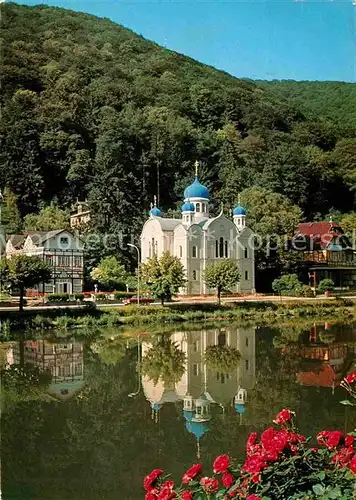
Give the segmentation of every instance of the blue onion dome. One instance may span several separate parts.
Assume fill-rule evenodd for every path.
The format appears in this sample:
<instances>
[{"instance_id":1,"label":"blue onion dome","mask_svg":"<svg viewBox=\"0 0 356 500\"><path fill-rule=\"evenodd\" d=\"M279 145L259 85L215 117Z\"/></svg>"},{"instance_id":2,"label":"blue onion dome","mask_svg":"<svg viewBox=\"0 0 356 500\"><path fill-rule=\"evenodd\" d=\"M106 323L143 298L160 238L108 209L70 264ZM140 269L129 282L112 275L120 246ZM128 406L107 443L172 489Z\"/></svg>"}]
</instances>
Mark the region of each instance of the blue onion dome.
<instances>
[{"instance_id":1,"label":"blue onion dome","mask_svg":"<svg viewBox=\"0 0 356 500\"><path fill-rule=\"evenodd\" d=\"M206 422L191 422L187 421L186 424L186 429L195 436L198 440L202 438L205 433L209 430L208 423Z\"/></svg>"},{"instance_id":2,"label":"blue onion dome","mask_svg":"<svg viewBox=\"0 0 356 500\"><path fill-rule=\"evenodd\" d=\"M187 201L182 205L181 210L183 212L193 212L195 211L195 207L194 204L189 201Z\"/></svg>"},{"instance_id":3,"label":"blue onion dome","mask_svg":"<svg viewBox=\"0 0 356 500\"><path fill-rule=\"evenodd\" d=\"M160 217L161 215L161 210L159 209L160 208L154 207L150 210L149 214L152 216Z\"/></svg>"},{"instance_id":4,"label":"blue onion dome","mask_svg":"<svg viewBox=\"0 0 356 500\"><path fill-rule=\"evenodd\" d=\"M193 418L194 414L193 410L191 411L184 410L183 413L183 415L184 417L187 422L191 422L192 418Z\"/></svg>"},{"instance_id":5,"label":"blue onion dome","mask_svg":"<svg viewBox=\"0 0 356 500\"><path fill-rule=\"evenodd\" d=\"M246 209L239 204L233 209L233 215L246 215L247 211Z\"/></svg>"},{"instance_id":6,"label":"blue onion dome","mask_svg":"<svg viewBox=\"0 0 356 500\"><path fill-rule=\"evenodd\" d=\"M195 179L193 183L187 187L184 191L184 197L185 199L192 198L202 198L209 199L209 192L207 188L199 182L198 178L196 176Z\"/></svg>"},{"instance_id":7,"label":"blue onion dome","mask_svg":"<svg viewBox=\"0 0 356 500\"><path fill-rule=\"evenodd\" d=\"M235 407L235 411L239 414L241 414L245 413L246 409L245 405L237 403L233 406Z\"/></svg>"}]
</instances>

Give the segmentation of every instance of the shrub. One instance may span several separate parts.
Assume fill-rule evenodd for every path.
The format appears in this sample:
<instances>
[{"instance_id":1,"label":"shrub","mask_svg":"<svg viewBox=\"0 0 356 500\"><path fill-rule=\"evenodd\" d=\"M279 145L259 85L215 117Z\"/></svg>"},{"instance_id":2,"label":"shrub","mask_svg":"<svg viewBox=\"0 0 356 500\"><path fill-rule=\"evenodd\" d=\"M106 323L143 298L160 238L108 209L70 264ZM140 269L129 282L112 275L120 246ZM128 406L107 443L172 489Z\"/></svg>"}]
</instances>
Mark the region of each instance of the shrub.
<instances>
[{"instance_id":1,"label":"shrub","mask_svg":"<svg viewBox=\"0 0 356 500\"><path fill-rule=\"evenodd\" d=\"M114 293L114 298L117 300L121 300L121 299L133 297L133 296L137 293L133 292L118 291Z\"/></svg>"},{"instance_id":2,"label":"shrub","mask_svg":"<svg viewBox=\"0 0 356 500\"><path fill-rule=\"evenodd\" d=\"M74 295L74 299L76 300L83 301L84 299L84 293L75 293Z\"/></svg>"},{"instance_id":3,"label":"shrub","mask_svg":"<svg viewBox=\"0 0 356 500\"><path fill-rule=\"evenodd\" d=\"M271 500L334 499L348 499L355 498L356 488L356 474L355 433L343 434L339 431L322 431L317 434L318 448L310 447L306 438L299 434L293 423L293 412L285 408L276 416L274 423L282 428L268 427L259 437L257 432L251 432L246 443L246 459L242 466L237 466L228 455L219 455L213 463L213 475L209 476L204 475L200 464L193 465L183 474L180 486L176 487L173 481L163 481L162 475L164 471L160 469L153 470L144 480L143 485L146 491L146 499L163 498L177 498L193 500L224 499Z\"/></svg>"},{"instance_id":4,"label":"shrub","mask_svg":"<svg viewBox=\"0 0 356 500\"><path fill-rule=\"evenodd\" d=\"M107 297L105 293L97 293L95 296L95 300L100 301L104 301L108 298Z\"/></svg>"},{"instance_id":5,"label":"shrub","mask_svg":"<svg viewBox=\"0 0 356 500\"><path fill-rule=\"evenodd\" d=\"M307 285L301 285L296 291L296 295L300 297L314 297L314 293L311 287Z\"/></svg>"},{"instance_id":6,"label":"shrub","mask_svg":"<svg viewBox=\"0 0 356 500\"><path fill-rule=\"evenodd\" d=\"M75 325L76 322L74 318L69 317L65 315L66 316L59 316L55 321L55 326L59 328L66 329L71 327Z\"/></svg>"},{"instance_id":7,"label":"shrub","mask_svg":"<svg viewBox=\"0 0 356 500\"><path fill-rule=\"evenodd\" d=\"M272 284L272 289L277 293L281 295L289 295L293 294L298 293L303 284L299 281L297 274L288 274L282 276L278 279L275 279Z\"/></svg>"},{"instance_id":8,"label":"shrub","mask_svg":"<svg viewBox=\"0 0 356 500\"><path fill-rule=\"evenodd\" d=\"M332 291L334 289L335 285L333 281L333 280L326 278L319 282L318 289L318 290L320 293L324 293L328 291Z\"/></svg>"},{"instance_id":9,"label":"shrub","mask_svg":"<svg viewBox=\"0 0 356 500\"><path fill-rule=\"evenodd\" d=\"M282 409L273 421L280 429L269 427L258 437L257 432L251 432L246 443L246 459L242 466L235 464L228 455L220 455L213 461L213 477L202 477L202 467L199 463L192 466L182 475L181 485L176 487L173 481L167 480L163 482L163 470L155 469L144 478L143 485L146 492L146 500L162 498L179 498L183 500L243 499L250 500L302 500L333 499L348 500L356 497L356 431L345 434L337 430L333 431L325 430L318 433L316 437L318 448L309 446L309 439L300 434L294 424L294 412L288 409ZM350 395L352 400L341 401L343 405L356 406L356 371L346 376L340 384Z\"/></svg>"},{"instance_id":10,"label":"shrub","mask_svg":"<svg viewBox=\"0 0 356 500\"><path fill-rule=\"evenodd\" d=\"M57 302L61 302L59 303L68 302L69 300L69 294L59 293L57 294L48 294L46 298L47 302L52 302L50 303Z\"/></svg>"}]
</instances>

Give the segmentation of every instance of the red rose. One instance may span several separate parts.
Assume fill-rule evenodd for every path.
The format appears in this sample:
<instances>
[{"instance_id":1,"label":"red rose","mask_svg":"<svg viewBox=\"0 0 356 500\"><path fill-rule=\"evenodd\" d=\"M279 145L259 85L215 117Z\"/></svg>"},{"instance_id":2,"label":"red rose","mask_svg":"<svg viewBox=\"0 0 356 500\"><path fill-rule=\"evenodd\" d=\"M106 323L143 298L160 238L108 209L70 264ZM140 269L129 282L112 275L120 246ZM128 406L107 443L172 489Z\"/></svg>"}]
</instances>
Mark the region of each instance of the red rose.
<instances>
[{"instance_id":1,"label":"red rose","mask_svg":"<svg viewBox=\"0 0 356 500\"><path fill-rule=\"evenodd\" d=\"M168 480L162 485L162 487L157 497L157 500L170 500L176 498L177 496L176 492L174 491L173 490L175 484L174 481Z\"/></svg>"},{"instance_id":2,"label":"red rose","mask_svg":"<svg viewBox=\"0 0 356 500\"><path fill-rule=\"evenodd\" d=\"M163 470L159 469L154 469L151 473L144 478L144 480L143 485L145 490L149 492L154 489L155 485L156 482L158 478L163 472Z\"/></svg>"},{"instance_id":3,"label":"red rose","mask_svg":"<svg viewBox=\"0 0 356 500\"><path fill-rule=\"evenodd\" d=\"M204 477L200 480L200 483L204 490L208 493L213 493L217 491L219 487L219 483L217 479L214 478Z\"/></svg>"},{"instance_id":4,"label":"red rose","mask_svg":"<svg viewBox=\"0 0 356 500\"><path fill-rule=\"evenodd\" d=\"M333 431L329 433L329 435L326 440L326 445L329 449L334 448L339 444L342 437L342 432L340 431Z\"/></svg>"},{"instance_id":5,"label":"red rose","mask_svg":"<svg viewBox=\"0 0 356 500\"><path fill-rule=\"evenodd\" d=\"M246 450L248 451L255 445L257 438L257 432L251 432L246 442Z\"/></svg>"},{"instance_id":6,"label":"red rose","mask_svg":"<svg viewBox=\"0 0 356 500\"><path fill-rule=\"evenodd\" d=\"M156 500L157 498L156 494L154 493L157 492L158 494L158 490L152 490L152 492L147 492L145 496L145 500Z\"/></svg>"},{"instance_id":7,"label":"red rose","mask_svg":"<svg viewBox=\"0 0 356 500\"><path fill-rule=\"evenodd\" d=\"M181 495L181 500L193 500L193 493L190 491L183 491Z\"/></svg>"},{"instance_id":8,"label":"red rose","mask_svg":"<svg viewBox=\"0 0 356 500\"><path fill-rule=\"evenodd\" d=\"M248 496L246 500L261 500L261 497L258 496L254 494L252 494Z\"/></svg>"},{"instance_id":9,"label":"red rose","mask_svg":"<svg viewBox=\"0 0 356 500\"><path fill-rule=\"evenodd\" d=\"M329 437L330 433L330 431L327 431L326 430L319 432L317 435L317 440L318 444L325 444L326 439Z\"/></svg>"},{"instance_id":10,"label":"red rose","mask_svg":"<svg viewBox=\"0 0 356 500\"><path fill-rule=\"evenodd\" d=\"M196 476L202 472L202 468L201 464L194 464L189 468L183 476L182 479L182 483L185 484L189 484Z\"/></svg>"},{"instance_id":11,"label":"red rose","mask_svg":"<svg viewBox=\"0 0 356 500\"><path fill-rule=\"evenodd\" d=\"M258 455L254 455L249 457L248 457L243 465L242 470L242 471L247 472L251 474L258 473L265 468L267 464L265 460L259 456Z\"/></svg>"},{"instance_id":12,"label":"red rose","mask_svg":"<svg viewBox=\"0 0 356 500\"><path fill-rule=\"evenodd\" d=\"M214 473L222 473L226 472L226 471L230 465L230 459L228 455L219 455L215 460L213 466Z\"/></svg>"},{"instance_id":13,"label":"red rose","mask_svg":"<svg viewBox=\"0 0 356 500\"><path fill-rule=\"evenodd\" d=\"M352 384L356 381L356 371L354 372L353 372L345 377L345 381L349 384L351 385Z\"/></svg>"},{"instance_id":14,"label":"red rose","mask_svg":"<svg viewBox=\"0 0 356 500\"><path fill-rule=\"evenodd\" d=\"M289 422L294 414L295 413L288 409L282 409L277 415L273 421L275 424L279 425L283 425L287 422Z\"/></svg>"},{"instance_id":15,"label":"red rose","mask_svg":"<svg viewBox=\"0 0 356 500\"><path fill-rule=\"evenodd\" d=\"M355 438L351 435L347 434L345 437L345 446L348 447L352 445L353 445Z\"/></svg>"},{"instance_id":16,"label":"red rose","mask_svg":"<svg viewBox=\"0 0 356 500\"><path fill-rule=\"evenodd\" d=\"M225 489L226 488L230 488L234 482L234 480L235 480L233 475L227 472L225 472L222 477L222 483Z\"/></svg>"},{"instance_id":17,"label":"red rose","mask_svg":"<svg viewBox=\"0 0 356 500\"><path fill-rule=\"evenodd\" d=\"M351 460L349 466L350 470L355 474L356 474L356 455L354 455L354 456Z\"/></svg>"}]
</instances>

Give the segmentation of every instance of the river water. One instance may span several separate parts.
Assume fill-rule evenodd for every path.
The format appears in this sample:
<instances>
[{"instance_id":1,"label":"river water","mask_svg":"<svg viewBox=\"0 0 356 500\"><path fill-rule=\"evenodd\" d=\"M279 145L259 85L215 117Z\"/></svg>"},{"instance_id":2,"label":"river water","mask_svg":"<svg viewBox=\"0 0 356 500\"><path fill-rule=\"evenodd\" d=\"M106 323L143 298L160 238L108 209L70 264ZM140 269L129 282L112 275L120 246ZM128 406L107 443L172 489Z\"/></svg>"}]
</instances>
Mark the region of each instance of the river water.
<instances>
[{"instance_id":1,"label":"river water","mask_svg":"<svg viewBox=\"0 0 356 500\"><path fill-rule=\"evenodd\" d=\"M151 337L147 332L104 331L100 336L67 336L29 339L1 344L2 396L1 435L2 499L7 500L138 500L143 498L142 477L154 467L162 467L177 480L190 464L201 461L209 474L212 461L217 454L227 453L243 461L245 440L251 431L261 431L272 422L274 415L284 407L295 410L300 431L309 436L322 429L352 430L356 425L356 410L338 403L347 396L339 386L340 380L355 368L356 348L356 325L299 324L273 328L259 327L243 327L233 324L225 327L176 331L170 336ZM236 361L236 348L240 353L240 359Z\"/></svg>"}]
</instances>

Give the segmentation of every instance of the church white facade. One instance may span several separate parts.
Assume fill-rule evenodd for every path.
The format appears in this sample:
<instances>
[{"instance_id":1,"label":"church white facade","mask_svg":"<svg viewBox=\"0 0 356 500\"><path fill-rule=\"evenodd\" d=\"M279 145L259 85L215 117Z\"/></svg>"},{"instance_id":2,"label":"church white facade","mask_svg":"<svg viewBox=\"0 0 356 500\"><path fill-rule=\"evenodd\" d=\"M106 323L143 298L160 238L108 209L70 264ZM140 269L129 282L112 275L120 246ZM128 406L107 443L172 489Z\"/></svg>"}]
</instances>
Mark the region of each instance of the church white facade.
<instances>
[{"instance_id":1,"label":"church white facade","mask_svg":"<svg viewBox=\"0 0 356 500\"><path fill-rule=\"evenodd\" d=\"M141 235L141 261L144 262L155 253L158 257L166 251L179 258L186 272L187 285L182 293L188 295L198 295L213 294L216 290L210 290L205 284L203 278L207 264L223 259L228 258L235 261L240 271L240 281L233 292L245 294L255 293L255 261L254 256L253 233L251 229L247 227L246 210L239 204L232 210L232 221L221 213L215 217L211 217L209 213L209 190L201 184L196 176L194 182L184 190L184 202L181 208L181 219L165 218L156 204L151 208L149 218L144 225Z\"/></svg>"}]
</instances>

